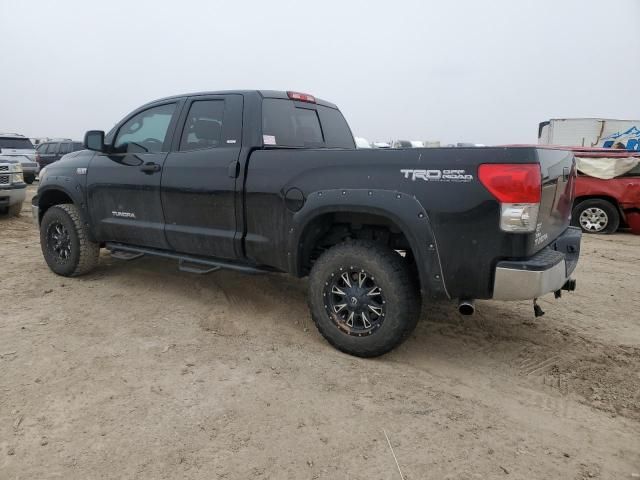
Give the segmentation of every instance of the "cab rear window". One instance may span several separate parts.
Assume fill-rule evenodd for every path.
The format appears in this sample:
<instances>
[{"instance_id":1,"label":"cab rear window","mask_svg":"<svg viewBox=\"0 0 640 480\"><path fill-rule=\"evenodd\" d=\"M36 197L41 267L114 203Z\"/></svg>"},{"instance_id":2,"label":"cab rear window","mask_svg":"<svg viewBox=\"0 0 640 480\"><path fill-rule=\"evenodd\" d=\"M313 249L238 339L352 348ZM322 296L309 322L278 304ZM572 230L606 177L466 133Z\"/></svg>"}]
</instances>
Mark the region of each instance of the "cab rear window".
<instances>
[{"instance_id":1,"label":"cab rear window","mask_svg":"<svg viewBox=\"0 0 640 480\"><path fill-rule=\"evenodd\" d=\"M263 143L266 146L305 147L354 148L354 142L346 122L339 111L320 105L299 105L290 100L278 99L264 99L262 111Z\"/></svg>"}]
</instances>

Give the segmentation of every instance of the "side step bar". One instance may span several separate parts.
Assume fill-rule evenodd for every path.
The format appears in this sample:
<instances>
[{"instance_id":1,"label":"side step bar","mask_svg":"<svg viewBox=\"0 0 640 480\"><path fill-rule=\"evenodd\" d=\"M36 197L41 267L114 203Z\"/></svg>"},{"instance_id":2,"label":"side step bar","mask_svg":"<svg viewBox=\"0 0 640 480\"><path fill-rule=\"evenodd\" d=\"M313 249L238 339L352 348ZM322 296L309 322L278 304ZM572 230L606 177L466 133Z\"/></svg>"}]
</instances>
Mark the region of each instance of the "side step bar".
<instances>
[{"instance_id":1,"label":"side step bar","mask_svg":"<svg viewBox=\"0 0 640 480\"><path fill-rule=\"evenodd\" d=\"M213 272L222 269L228 269L250 274L259 274L277 271L266 267L257 267L235 263L227 260L212 259L193 256L170 252L158 249L134 246L112 242L107 242L105 246L111 253L114 258L125 260L132 260L140 257L144 255L148 255L161 257L178 260L179 264L179 270L191 273L204 274Z\"/></svg>"},{"instance_id":2,"label":"side step bar","mask_svg":"<svg viewBox=\"0 0 640 480\"><path fill-rule=\"evenodd\" d=\"M110 253L111 257L120 260L127 261L134 260L143 256L143 253L136 253L127 251L119 250L111 250Z\"/></svg>"},{"instance_id":3,"label":"side step bar","mask_svg":"<svg viewBox=\"0 0 640 480\"><path fill-rule=\"evenodd\" d=\"M205 266L201 264L194 264L190 262L183 260L179 260L179 264L178 269L184 272L198 274L206 274L214 272L219 270L222 268L219 266Z\"/></svg>"}]
</instances>

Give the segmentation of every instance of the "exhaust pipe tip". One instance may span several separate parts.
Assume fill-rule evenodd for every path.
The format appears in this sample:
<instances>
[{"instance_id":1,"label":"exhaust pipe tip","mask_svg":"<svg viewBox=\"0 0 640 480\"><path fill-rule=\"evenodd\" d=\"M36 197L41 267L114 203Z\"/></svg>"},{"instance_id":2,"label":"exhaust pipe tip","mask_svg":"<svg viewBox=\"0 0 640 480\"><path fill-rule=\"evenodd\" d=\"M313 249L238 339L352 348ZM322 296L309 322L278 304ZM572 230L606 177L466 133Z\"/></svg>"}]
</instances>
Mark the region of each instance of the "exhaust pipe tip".
<instances>
[{"instance_id":1,"label":"exhaust pipe tip","mask_svg":"<svg viewBox=\"0 0 640 480\"><path fill-rule=\"evenodd\" d=\"M473 300L463 300L465 301L460 301L458 308L460 314L462 315L469 316L474 314L475 310L475 305Z\"/></svg>"},{"instance_id":2,"label":"exhaust pipe tip","mask_svg":"<svg viewBox=\"0 0 640 480\"><path fill-rule=\"evenodd\" d=\"M576 280L572 278L571 278L566 281L566 282L561 288L562 290L569 291L575 291L576 287Z\"/></svg>"}]
</instances>

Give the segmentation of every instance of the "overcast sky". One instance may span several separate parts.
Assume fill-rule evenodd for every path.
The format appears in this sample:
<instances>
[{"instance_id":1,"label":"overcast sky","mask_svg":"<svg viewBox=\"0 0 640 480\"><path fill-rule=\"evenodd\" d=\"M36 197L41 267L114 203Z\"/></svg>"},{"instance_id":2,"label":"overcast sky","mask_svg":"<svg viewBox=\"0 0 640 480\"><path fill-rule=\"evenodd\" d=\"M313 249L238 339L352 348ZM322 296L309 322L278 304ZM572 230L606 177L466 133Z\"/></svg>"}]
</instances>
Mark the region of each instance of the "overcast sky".
<instances>
[{"instance_id":1,"label":"overcast sky","mask_svg":"<svg viewBox=\"0 0 640 480\"><path fill-rule=\"evenodd\" d=\"M537 141L537 123L552 117L587 117L640 118L640 0L532 0L314 1L132 1L61 1L0 0L0 131L18 132L33 137L71 137L81 139L86 129L108 129L129 111L148 101L165 96L193 91L256 88L304 91L338 104L356 135L379 141L392 138L494 143L529 143Z\"/></svg>"}]
</instances>

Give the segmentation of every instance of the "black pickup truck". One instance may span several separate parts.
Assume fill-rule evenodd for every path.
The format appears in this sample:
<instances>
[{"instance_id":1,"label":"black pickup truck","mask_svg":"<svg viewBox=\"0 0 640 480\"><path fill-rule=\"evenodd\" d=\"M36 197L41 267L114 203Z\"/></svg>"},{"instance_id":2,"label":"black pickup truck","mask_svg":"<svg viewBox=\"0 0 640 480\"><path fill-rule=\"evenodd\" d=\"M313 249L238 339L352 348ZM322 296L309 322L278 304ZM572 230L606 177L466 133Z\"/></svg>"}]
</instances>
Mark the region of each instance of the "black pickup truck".
<instances>
[{"instance_id":1,"label":"black pickup truck","mask_svg":"<svg viewBox=\"0 0 640 480\"><path fill-rule=\"evenodd\" d=\"M336 348L357 356L376 356L391 350L410 334L418 319L423 299L456 299L462 314L474 313L474 299L526 300L576 287L571 277L579 256L580 230L569 227L576 172L571 152L531 147L519 147L356 150L350 128L335 105L303 93L271 91L227 91L180 95L148 103L125 117L108 133L90 130L85 137L86 150L72 153L41 171L38 193L31 202L45 260L54 273L65 276L83 275L97 265L100 248L109 249L114 257L127 260L148 254L176 259L181 270L204 274L224 267L245 272L286 272L297 277L309 276L309 304L312 316L322 335Z\"/></svg>"}]
</instances>

